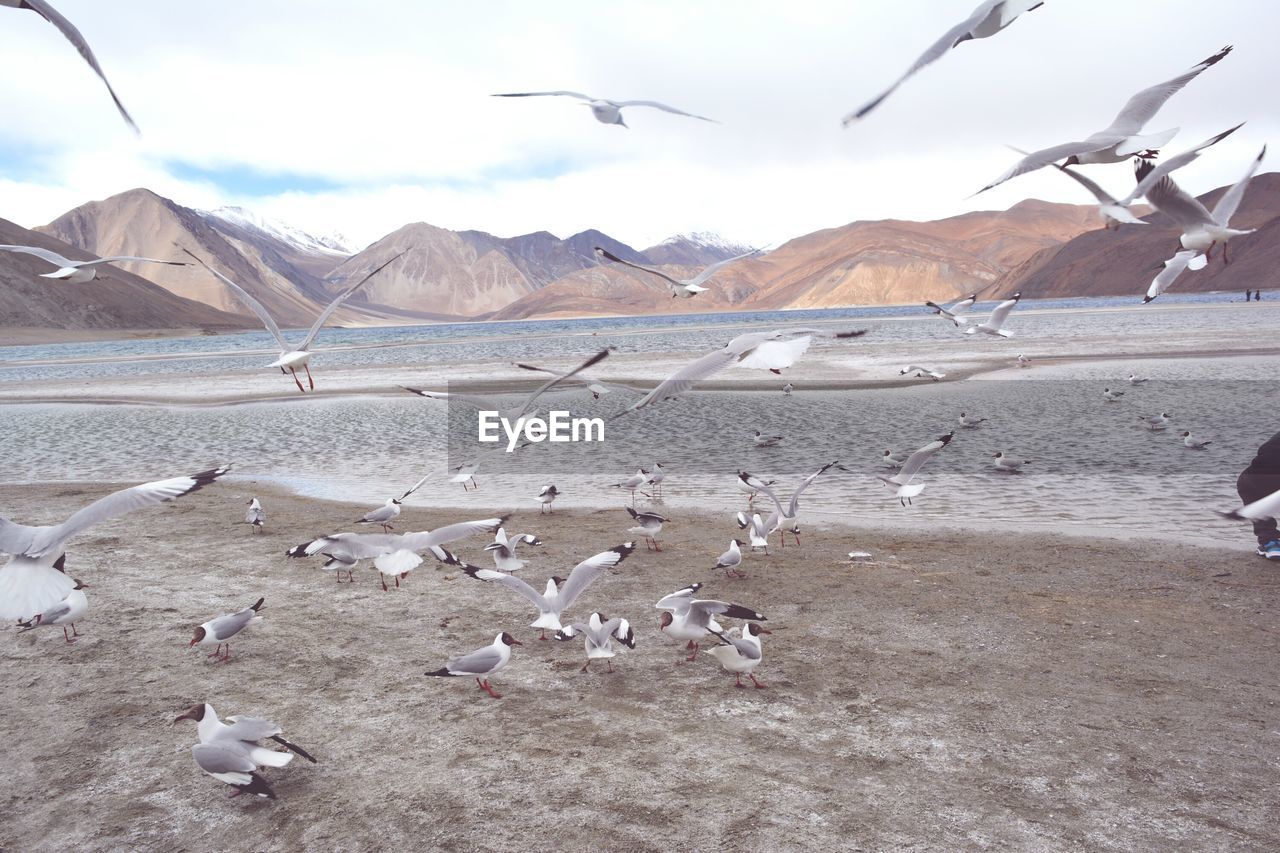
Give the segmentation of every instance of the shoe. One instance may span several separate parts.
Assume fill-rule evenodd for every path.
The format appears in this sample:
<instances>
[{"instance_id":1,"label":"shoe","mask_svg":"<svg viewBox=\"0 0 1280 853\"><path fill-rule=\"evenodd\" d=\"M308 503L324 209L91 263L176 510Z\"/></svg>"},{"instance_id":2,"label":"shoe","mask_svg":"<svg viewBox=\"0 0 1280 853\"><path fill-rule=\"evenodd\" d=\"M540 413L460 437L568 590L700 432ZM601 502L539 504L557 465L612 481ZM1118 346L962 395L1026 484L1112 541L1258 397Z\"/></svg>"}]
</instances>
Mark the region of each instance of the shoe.
<instances>
[{"instance_id":1,"label":"shoe","mask_svg":"<svg viewBox=\"0 0 1280 853\"><path fill-rule=\"evenodd\" d=\"M1280 560L1280 540L1273 540L1261 546L1257 549L1257 554L1271 560Z\"/></svg>"}]
</instances>

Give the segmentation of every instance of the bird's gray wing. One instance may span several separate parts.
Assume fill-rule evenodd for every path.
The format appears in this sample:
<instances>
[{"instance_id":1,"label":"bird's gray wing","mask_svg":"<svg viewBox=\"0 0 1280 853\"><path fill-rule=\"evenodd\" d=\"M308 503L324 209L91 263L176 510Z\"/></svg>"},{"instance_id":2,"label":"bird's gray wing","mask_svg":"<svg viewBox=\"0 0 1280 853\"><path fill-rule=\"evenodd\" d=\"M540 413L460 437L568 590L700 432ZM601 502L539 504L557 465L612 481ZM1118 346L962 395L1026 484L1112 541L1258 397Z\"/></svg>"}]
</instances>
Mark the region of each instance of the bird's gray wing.
<instances>
[{"instance_id":1,"label":"bird's gray wing","mask_svg":"<svg viewBox=\"0 0 1280 853\"><path fill-rule=\"evenodd\" d=\"M251 775L258 766L248 757L248 749L237 742L222 739L207 743L198 743L192 747L192 754L198 766L206 772L230 784L247 785L253 780Z\"/></svg>"},{"instance_id":2,"label":"bird's gray wing","mask_svg":"<svg viewBox=\"0 0 1280 853\"><path fill-rule=\"evenodd\" d=\"M696 118L705 121L718 123L717 120L687 112L656 101L644 100L631 100L627 101L620 101L614 102L617 107L638 106L645 106L655 108L666 112L683 116Z\"/></svg>"},{"instance_id":3,"label":"bird's gray wing","mask_svg":"<svg viewBox=\"0 0 1280 853\"><path fill-rule=\"evenodd\" d=\"M401 496L398 500L403 501L423 486L428 480L445 473L446 469L440 468L424 476L405 492Z\"/></svg>"},{"instance_id":4,"label":"bird's gray wing","mask_svg":"<svg viewBox=\"0 0 1280 853\"><path fill-rule=\"evenodd\" d=\"M563 90L556 91L514 93L501 93L490 95L494 97L525 97L548 96L566 96L573 97L587 101L595 100L591 97L581 93Z\"/></svg>"},{"instance_id":5,"label":"bird's gray wing","mask_svg":"<svg viewBox=\"0 0 1280 853\"><path fill-rule=\"evenodd\" d=\"M1029 153L999 177L985 186L974 195L979 194L1015 177L1034 171L1074 155L1080 155L1104 149L1118 142L1121 138L1102 139L1098 133L1087 139L1064 143Z\"/></svg>"},{"instance_id":6,"label":"bird's gray wing","mask_svg":"<svg viewBox=\"0 0 1280 853\"><path fill-rule=\"evenodd\" d=\"M782 505L776 494L767 483L744 472L739 472L739 479L755 490L767 494L774 502L776 509L776 514L781 514L783 510Z\"/></svg>"},{"instance_id":7,"label":"bird's gray wing","mask_svg":"<svg viewBox=\"0 0 1280 853\"><path fill-rule=\"evenodd\" d=\"M550 390L558 384L599 363L609 356L610 350L607 348L596 353L576 367L568 371L554 375L531 393L524 401L519 410L517 416L518 417L528 412L534 407L534 403L540 395Z\"/></svg>"},{"instance_id":8,"label":"bird's gray wing","mask_svg":"<svg viewBox=\"0 0 1280 853\"><path fill-rule=\"evenodd\" d=\"M440 527L435 530L404 534L401 538L403 548L417 552L435 546L446 544L468 536L484 533L492 533L504 523L504 518L499 517L454 523Z\"/></svg>"},{"instance_id":9,"label":"bird's gray wing","mask_svg":"<svg viewBox=\"0 0 1280 853\"><path fill-rule=\"evenodd\" d=\"M1141 178L1126 198L1117 204L1127 205L1146 194L1147 190L1166 175L1189 164L1199 157L1202 150L1215 144L1233 133L1244 124L1241 123L1193 147L1174 156L1162 160L1148 171L1144 169L1145 176Z\"/></svg>"},{"instance_id":10,"label":"bird's gray wing","mask_svg":"<svg viewBox=\"0 0 1280 853\"><path fill-rule=\"evenodd\" d=\"M1231 219L1234 215L1242 199L1249 182L1259 167L1266 153L1265 144L1258 156L1253 160L1244 176L1235 184L1227 190L1215 206L1212 212L1213 219L1222 227L1227 227Z\"/></svg>"},{"instance_id":11,"label":"bird's gray wing","mask_svg":"<svg viewBox=\"0 0 1280 853\"><path fill-rule=\"evenodd\" d=\"M998 304L991 314L987 322L991 326L997 328L1001 328L1011 311L1015 308L1019 301L1020 294L1012 298L1004 301Z\"/></svg>"},{"instance_id":12,"label":"bird's gray wing","mask_svg":"<svg viewBox=\"0 0 1280 853\"><path fill-rule=\"evenodd\" d=\"M799 499L802 492L820 476L832 467L838 464L838 460L823 466L817 471L810 475L797 487L792 496L789 508L789 517L794 517L798 510Z\"/></svg>"},{"instance_id":13,"label":"bird's gray wing","mask_svg":"<svg viewBox=\"0 0 1280 853\"><path fill-rule=\"evenodd\" d=\"M501 408L498 402L491 398L441 391L434 391L414 388L406 386L399 386L405 391L431 399L458 401L474 407L480 410L497 410Z\"/></svg>"},{"instance_id":14,"label":"bird's gray wing","mask_svg":"<svg viewBox=\"0 0 1280 853\"><path fill-rule=\"evenodd\" d=\"M445 669L451 673L462 675L481 675L489 672L501 661L501 654L499 650L491 645L461 656L451 658L447 661Z\"/></svg>"},{"instance_id":15,"label":"bird's gray wing","mask_svg":"<svg viewBox=\"0 0 1280 853\"><path fill-rule=\"evenodd\" d=\"M634 551L634 543L628 542L597 554L578 564L571 572L567 580L562 584L558 593L559 602L564 610L570 607L579 595L601 574L608 568L618 565Z\"/></svg>"},{"instance_id":16,"label":"bird's gray wing","mask_svg":"<svg viewBox=\"0 0 1280 853\"><path fill-rule=\"evenodd\" d=\"M390 519L397 516L392 507L384 506L368 512L359 521L363 523L379 523Z\"/></svg>"},{"instance_id":17,"label":"bird's gray wing","mask_svg":"<svg viewBox=\"0 0 1280 853\"><path fill-rule=\"evenodd\" d=\"M463 566L463 571L468 575L476 579L503 585L511 589L534 604L541 611L546 603L544 596L523 580L507 573L478 568L471 566Z\"/></svg>"},{"instance_id":18,"label":"bird's gray wing","mask_svg":"<svg viewBox=\"0 0 1280 853\"><path fill-rule=\"evenodd\" d=\"M893 93L903 83L917 72L940 58L957 45L971 38L971 32L980 23L987 18L993 9L1001 4L1002 0L987 0L971 13L969 17L952 27L925 50L906 71L884 91L879 95L842 119L842 125L846 128L872 111Z\"/></svg>"},{"instance_id":19,"label":"bird's gray wing","mask_svg":"<svg viewBox=\"0 0 1280 853\"><path fill-rule=\"evenodd\" d=\"M688 612L693 601L693 595L701 588L701 584L694 584L665 596L655 605L655 609L668 610L677 613L684 613Z\"/></svg>"},{"instance_id":20,"label":"bird's gray wing","mask_svg":"<svg viewBox=\"0 0 1280 853\"><path fill-rule=\"evenodd\" d=\"M1201 62L1186 72L1169 80L1144 89L1131 97L1103 133L1123 138L1139 133L1147 122L1151 120L1168 99L1201 73L1225 57L1231 50L1232 46L1226 46L1217 53Z\"/></svg>"},{"instance_id":21,"label":"bird's gray wing","mask_svg":"<svg viewBox=\"0 0 1280 853\"><path fill-rule=\"evenodd\" d=\"M60 267L74 266L79 263L50 250L37 247L14 245L0 245L0 250L32 255Z\"/></svg>"},{"instance_id":22,"label":"bird's gray wing","mask_svg":"<svg viewBox=\"0 0 1280 853\"><path fill-rule=\"evenodd\" d=\"M1160 272L1155 276L1144 297L1144 303L1152 301L1166 291L1183 272L1191 266L1194 259L1200 256L1200 252L1193 250L1185 250L1177 253L1171 258L1164 261Z\"/></svg>"},{"instance_id":23,"label":"bird's gray wing","mask_svg":"<svg viewBox=\"0 0 1280 853\"><path fill-rule=\"evenodd\" d=\"M229 729L225 730L221 736L237 740L252 742L282 734L282 729L275 723L265 719L238 715L234 715L227 718L230 723Z\"/></svg>"},{"instance_id":24,"label":"bird's gray wing","mask_svg":"<svg viewBox=\"0 0 1280 853\"><path fill-rule=\"evenodd\" d=\"M1100 187L1096 182L1084 175L1073 170L1065 165L1055 164L1058 170L1078 183L1091 193L1099 204L1106 205L1121 205L1116 199Z\"/></svg>"},{"instance_id":25,"label":"bird's gray wing","mask_svg":"<svg viewBox=\"0 0 1280 853\"><path fill-rule=\"evenodd\" d=\"M39 625L50 624L70 612L71 608L70 603L65 599L49 609L41 613L33 620L23 625L22 631L32 630Z\"/></svg>"},{"instance_id":26,"label":"bird's gray wing","mask_svg":"<svg viewBox=\"0 0 1280 853\"><path fill-rule=\"evenodd\" d=\"M251 607L238 612L217 617L209 622L215 640L226 640L238 633L253 619L256 613Z\"/></svg>"},{"instance_id":27,"label":"bird's gray wing","mask_svg":"<svg viewBox=\"0 0 1280 853\"><path fill-rule=\"evenodd\" d=\"M687 283L690 285L702 285L721 269L737 261L759 254L760 250L754 249L748 252L716 262L705 268L694 278Z\"/></svg>"},{"instance_id":28,"label":"bird's gray wing","mask_svg":"<svg viewBox=\"0 0 1280 853\"><path fill-rule=\"evenodd\" d=\"M61 524L48 527L27 527L0 519L0 552L31 557L41 557L61 547L64 542L98 523L145 507L175 499L206 486L227 472L229 466L187 476L152 482L115 492L81 509Z\"/></svg>"},{"instance_id":29,"label":"bird's gray wing","mask_svg":"<svg viewBox=\"0 0 1280 853\"><path fill-rule=\"evenodd\" d=\"M764 615L744 606L715 600L699 600L692 603L690 612L699 614L700 624L707 625L712 616L720 616L737 619L753 621L766 621Z\"/></svg>"},{"instance_id":30,"label":"bird's gray wing","mask_svg":"<svg viewBox=\"0 0 1280 853\"><path fill-rule=\"evenodd\" d=\"M312 343L331 315L371 278L404 254L402 250L364 276L357 282L343 291L327 305L310 328L306 336L299 347L300 351L307 351Z\"/></svg>"},{"instance_id":31,"label":"bird's gray wing","mask_svg":"<svg viewBox=\"0 0 1280 853\"><path fill-rule=\"evenodd\" d=\"M730 366L739 359L740 353L727 347L705 355L685 365L665 379L643 397L629 407L628 411L638 410L654 403L677 397L686 392L698 382Z\"/></svg>"},{"instance_id":32,"label":"bird's gray wing","mask_svg":"<svg viewBox=\"0 0 1280 853\"><path fill-rule=\"evenodd\" d=\"M711 631L720 640L722 644L731 646L743 657L752 660L761 660L761 649L755 645L744 640L727 634L727 633Z\"/></svg>"},{"instance_id":33,"label":"bird's gray wing","mask_svg":"<svg viewBox=\"0 0 1280 853\"><path fill-rule=\"evenodd\" d=\"M73 24L59 13L45 0L21 0L19 7L26 7L36 12L57 28L68 40L105 85L120 115L136 133L140 133L136 124L122 103L107 79L96 58L83 36Z\"/></svg>"},{"instance_id":34,"label":"bird's gray wing","mask_svg":"<svg viewBox=\"0 0 1280 853\"><path fill-rule=\"evenodd\" d=\"M186 262L171 261L135 256L110 256L82 262L76 262L76 265L81 268L87 268L110 263L122 261L147 262L169 265L182 266L192 266Z\"/></svg>"},{"instance_id":35,"label":"bird's gray wing","mask_svg":"<svg viewBox=\"0 0 1280 853\"><path fill-rule=\"evenodd\" d=\"M1200 226L1213 224L1213 217L1200 201L1178 186L1168 174L1148 188L1145 194L1147 201L1160 212L1166 215L1185 231ZM1137 167L1139 176L1143 174L1141 161Z\"/></svg>"},{"instance_id":36,"label":"bird's gray wing","mask_svg":"<svg viewBox=\"0 0 1280 853\"><path fill-rule=\"evenodd\" d=\"M912 453L903 464L894 479L903 484L909 483L928 461L945 446L945 442L939 440L930 443Z\"/></svg>"},{"instance_id":37,"label":"bird's gray wing","mask_svg":"<svg viewBox=\"0 0 1280 853\"><path fill-rule=\"evenodd\" d=\"M600 255L612 262L619 263L660 277L676 287L684 287L686 282L674 278L654 268L634 263L621 258L600 247L595 247L595 251Z\"/></svg>"},{"instance_id":38,"label":"bird's gray wing","mask_svg":"<svg viewBox=\"0 0 1280 853\"><path fill-rule=\"evenodd\" d=\"M285 340L277 324L267 309L244 289L216 270L196 255L185 248L179 247L183 252L187 254L231 289L238 299L256 315L276 341L282 351L288 351L292 349Z\"/></svg>"}]
</instances>

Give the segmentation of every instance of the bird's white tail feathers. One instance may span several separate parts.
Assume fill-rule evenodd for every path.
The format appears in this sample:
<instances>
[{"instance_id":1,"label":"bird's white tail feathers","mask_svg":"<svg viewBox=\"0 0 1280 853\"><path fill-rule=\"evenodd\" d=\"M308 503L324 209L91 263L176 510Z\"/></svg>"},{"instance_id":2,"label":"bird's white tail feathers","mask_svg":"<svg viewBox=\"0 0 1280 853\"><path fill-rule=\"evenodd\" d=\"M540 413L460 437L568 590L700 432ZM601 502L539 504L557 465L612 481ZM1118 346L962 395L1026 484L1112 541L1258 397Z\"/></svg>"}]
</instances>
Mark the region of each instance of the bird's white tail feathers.
<instances>
[{"instance_id":1,"label":"bird's white tail feathers","mask_svg":"<svg viewBox=\"0 0 1280 853\"><path fill-rule=\"evenodd\" d=\"M28 620L52 608L64 599L75 586L74 580L50 566L19 562L0 567L0 621Z\"/></svg>"},{"instance_id":2,"label":"bird's white tail feathers","mask_svg":"<svg viewBox=\"0 0 1280 853\"><path fill-rule=\"evenodd\" d=\"M1176 127L1171 129L1151 134L1130 136L1116 146L1116 155L1123 157L1152 149L1158 149L1166 145L1181 129Z\"/></svg>"},{"instance_id":3,"label":"bird's white tail feathers","mask_svg":"<svg viewBox=\"0 0 1280 853\"><path fill-rule=\"evenodd\" d=\"M287 766L294 757L293 753L281 752L263 747L254 747L250 752L250 759L260 766L279 767Z\"/></svg>"},{"instance_id":4,"label":"bird's white tail feathers","mask_svg":"<svg viewBox=\"0 0 1280 853\"><path fill-rule=\"evenodd\" d=\"M381 555L374 560L375 567L382 573L388 575L398 575L414 569L423 562L421 557L414 552L406 550L399 550L389 554Z\"/></svg>"}]
</instances>

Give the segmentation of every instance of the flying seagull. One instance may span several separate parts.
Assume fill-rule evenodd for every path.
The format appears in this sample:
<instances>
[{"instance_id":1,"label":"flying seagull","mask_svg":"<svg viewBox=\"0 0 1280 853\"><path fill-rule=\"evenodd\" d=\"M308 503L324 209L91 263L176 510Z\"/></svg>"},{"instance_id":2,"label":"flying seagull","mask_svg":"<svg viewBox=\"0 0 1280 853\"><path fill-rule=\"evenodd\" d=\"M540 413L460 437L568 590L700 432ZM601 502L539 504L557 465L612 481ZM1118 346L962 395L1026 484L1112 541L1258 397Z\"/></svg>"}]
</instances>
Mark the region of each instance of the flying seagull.
<instances>
[{"instance_id":1,"label":"flying seagull","mask_svg":"<svg viewBox=\"0 0 1280 853\"><path fill-rule=\"evenodd\" d=\"M139 509L178 498L208 485L227 473L229 466L187 476L152 482L115 492L79 510L62 523L50 526L24 526L0 516L0 553L11 555L0 571L0 620L27 620L56 606L75 588L74 580L65 573L65 546L68 541L99 523Z\"/></svg>"},{"instance_id":2,"label":"flying seagull","mask_svg":"<svg viewBox=\"0 0 1280 853\"><path fill-rule=\"evenodd\" d=\"M1230 222L1240 204L1249 183L1264 158L1266 151L1265 145L1251 163L1243 177L1228 189L1210 212L1198 200L1182 189L1167 174L1146 192L1147 201L1158 210L1171 218L1181 229L1180 244L1183 249L1204 252L1206 259L1211 259L1213 248L1220 243L1223 248L1222 256L1224 264L1228 264L1227 243L1232 238L1253 233L1254 229L1235 229L1230 227ZM1140 162L1135 170L1139 180L1143 180L1148 169Z\"/></svg>"},{"instance_id":3,"label":"flying seagull","mask_svg":"<svg viewBox=\"0 0 1280 853\"><path fill-rule=\"evenodd\" d=\"M1019 291L1006 300L999 303L985 322L970 326L965 333L971 335L979 332L990 336L1008 338L1013 334L1002 327L1010 313L1017 305L1021 297L1021 293Z\"/></svg>"},{"instance_id":4,"label":"flying seagull","mask_svg":"<svg viewBox=\"0 0 1280 853\"><path fill-rule=\"evenodd\" d=\"M921 469L934 455L948 445L955 433L948 433L911 454L903 465L898 473L890 477L875 475L878 480L896 490L895 495L904 507L911 503L913 497L917 496L925 489L924 482L913 482Z\"/></svg>"},{"instance_id":5,"label":"flying seagull","mask_svg":"<svg viewBox=\"0 0 1280 853\"><path fill-rule=\"evenodd\" d=\"M940 317L950 320L956 328L968 324L967 313L977 301L977 293L974 293L947 307L941 306L931 301L926 301L924 304Z\"/></svg>"},{"instance_id":6,"label":"flying seagull","mask_svg":"<svg viewBox=\"0 0 1280 853\"><path fill-rule=\"evenodd\" d=\"M711 264L691 279L676 279L656 269L627 261L600 247L595 247L595 252L607 260L634 268L662 278L667 284L671 292L672 298L691 298L709 289L702 286L717 272L724 267L737 261L750 257L759 253L757 249Z\"/></svg>"},{"instance_id":7,"label":"flying seagull","mask_svg":"<svg viewBox=\"0 0 1280 853\"><path fill-rule=\"evenodd\" d=\"M627 127L622 118L621 111L624 107L637 106L651 107L670 113L716 123L716 120L683 111L656 101L640 100L617 101L596 98L580 93L569 91L546 91L548 92L500 93L491 96L504 98L550 96L564 96L576 98L589 106L596 120L607 125L617 125Z\"/></svg>"},{"instance_id":8,"label":"flying seagull","mask_svg":"<svg viewBox=\"0 0 1280 853\"><path fill-rule=\"evenodd\" d=\"M984 192L1014 177L1037 170L1061 160L1067 165L1118 163L1136 154L1162 148L1177 132L1178 128L1143 135L1143 128L1156 114L1168 99L1201 73L1221 60L1232 50L1231 45L1226 47L1177 77L1142 90L1130 98L1109 126L1079 141L1068 142L1030 153L998 178L978 191Z\"/></svg>"},{"instance_id":9,"label":"flying seagull","mask_svg":"<svg viewBox=\"0 0 1280 853\"><path fill-rule=\"evenodd\" d=\"M74 25L44 0L0 0L0 6L32 10L56 27L75 48L106 87L120 115L135 133L140 133L139 129L111 86L86 40Z\"/></svg>"},{"instance_id":10,"label":"flying seagull","mask_svg":"<svg viewBox=\"0 0 1280 853\"><path fill-rule=\"evenodd\" d=\"M963 21L954 26L935 42L885 91L855 111L848 114L842 119L842 125L846 128L871 112L893 93L903 83L917 72L941 58L950 50L967 41L993 36L1007 27L1023 13L1039 8L1043 4L1042 0L987 0L980 5Z\"/></svg>"},{"instance_id":11,"label":"flying seagull","mask_svg":"<svg viewBox=\"0 0 1280 853\"><path fill-rule=\"evenodd\" d=\"M49 262L59 268L52 272L39 274L41 277L78 284L93 281L97 277L99 265L117 262L142 262L181 266L191 266L186 262L169 261L135 256L113 256L84 261L71 260L53 251L38 247L15 245L0 245L0 250L30 255Z\"/></svg>"},{"instance_id":12,"label":"flying seagull","mask_svg":"<svg viewBox=\"0 0 1280 853\"><path fill-rule=\"evenodd\" d=\"M1198 270L1204 267L1208 261L1207 257L1197 250L1183 250L1178 252L1172 257L1162 262L1162 268L1153 279L1143 299L1144 304L1152 301L1165 292L1186 269Z\"/></svg>"}]
</instances>

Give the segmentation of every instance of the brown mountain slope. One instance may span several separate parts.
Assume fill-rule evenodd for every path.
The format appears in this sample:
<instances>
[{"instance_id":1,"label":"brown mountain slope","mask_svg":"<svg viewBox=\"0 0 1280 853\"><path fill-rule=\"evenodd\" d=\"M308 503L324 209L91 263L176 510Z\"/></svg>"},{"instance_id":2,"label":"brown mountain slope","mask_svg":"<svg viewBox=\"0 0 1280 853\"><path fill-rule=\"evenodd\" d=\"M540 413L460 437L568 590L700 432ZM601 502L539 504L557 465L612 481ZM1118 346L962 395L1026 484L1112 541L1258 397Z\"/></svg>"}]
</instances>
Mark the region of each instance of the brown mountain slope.
<instances>
[{"instance_id":1,"label":"brown mountain slope","mask_svg":"<svg viewBox=\"0 0 1280 853\"><path fill-rule=\"evenodd\" d=\"M612 265L577 272L521 298L492 316L507 319L555 314L641 313L715 310L732 307L741 309L814 308L952 298L957 294L990 286L1013 266L1094 226L1099 222L1091 206L1065 205L1029 200L999 212L975 212L933 222L885 221L859 222L798 237L761 258L745 260L724 269L712 282L711 291L691 300L672 299L660 280L647 274ZM671 275L688 278L697 267L663 267Z\"/></svg>"},{"instance_id":2,"label":"brown mountain slope","mask_svg":"<svg viewBox=\"0 0 1280 853\"><path fill-rule=\"evenodd\" d=\"M1164 260L1177 252L1179 231L1163 214L1155 213L1143 218L1149 225L1125 225L1118 231L1092 230L1064 243L1043 250L1005 273L993 292L1004 295L1019 290L1030 297L1144 294ZM1184 272L1170 290L1186 292L1280 287L1280 173L1267 173L1253 178L1231 226L1258 229L1256 233L1230 241L1230 265L1221 264L1217 249L1212 262L1204 270ZM1210 210L1226 189L1220 188L1199 197Z\"/></svg>"},{"instance_id":3,"label":"brown mountain slope","mask_svg":"<svg viewBox=\"0 0 1280 853\"><path fill-rule=\"evenodd\" d=\"M34 257L0 251L0 327L123 329L164 329L195 328L218 329L253 328L257 320L242 315L223 312L207 305L180 297L140 277L108 265L100 268L98 279L85 284L72 284L41 278L40 274L52 271L50 265ZM26 229L0 218L0 244L40 246L76 260L90 259L95 256L47 235Z\"/></svg>"}]
</instances>

